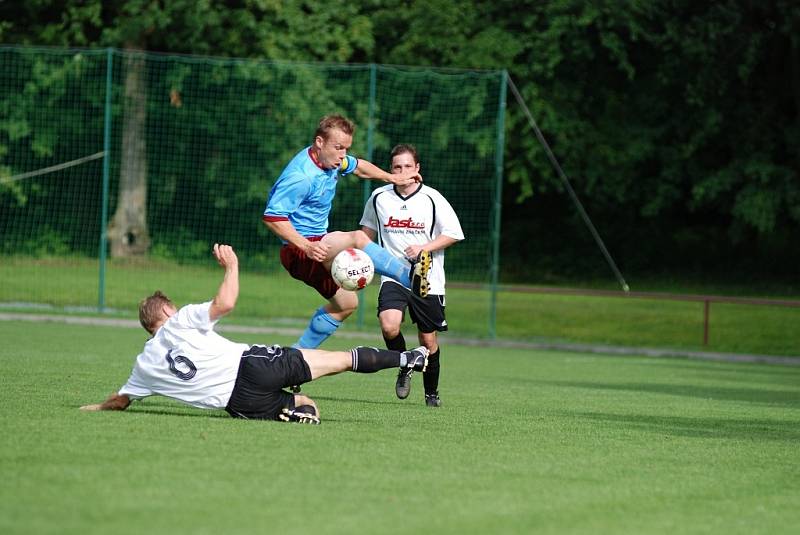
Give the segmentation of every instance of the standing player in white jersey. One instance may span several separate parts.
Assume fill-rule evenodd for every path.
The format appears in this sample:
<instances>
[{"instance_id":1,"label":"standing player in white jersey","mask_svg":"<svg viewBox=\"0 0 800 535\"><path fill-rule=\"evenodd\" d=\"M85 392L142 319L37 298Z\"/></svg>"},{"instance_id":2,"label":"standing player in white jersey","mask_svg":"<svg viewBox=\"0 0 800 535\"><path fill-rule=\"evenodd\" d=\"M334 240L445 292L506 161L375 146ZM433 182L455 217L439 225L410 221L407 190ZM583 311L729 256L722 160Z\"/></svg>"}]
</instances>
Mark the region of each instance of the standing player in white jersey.
<instances>
[{"instance_id":1,"label":"standing player in white jersey","mask_svg":"<svg viewBox=\"0 0 800 535\"><path fill-rule=\"evenodd\" d=\"M429 350L429 363L423 375L426 405L434 407L441 406L438 390L440 369L440 350L436 331L446 331L444 249L465 238L458 217L448 201L436 190L421 183L412 183L404 185L389 185L376 189L368 200L360 223L364 232L393 255L399 258L417 258L422 250L432 254L432 263L428 274L429 292L424 298L414 294L408 287L389 277L383 275L378 301L378 318L387 348L402 351L407 348L401 329L405 309L408 308L411 319L417 325L419 342ZM392 149L390 173L419 172L420 167L417 153L414 145L400 144ZM413 370L403 370L399 372L396 384L396 394L402 400L410 394L410 383Z\"/></svg>"},{"instance_id":2,"label":"standing player in white jersey","mask_svg":"<svg viewBox=\"0 0 800 535\"><path fill-rule=\"evenodd\" d=\"M166 396L198 408L211 409L224 409L234 418L259 419L319 423L319 411L314 401L305 395L288 393L284 388L345 371L371 373L391 367L410 368L422 371L426 363L427 350L423 347L407 352L399 352L363 347L338 352L236 343L217 334L213 329L219 319L233 310L239 293L238 259L231 246L215 244L213 252L220 265L225 269L223 280L213 300L200 304L190 304L179 309L160 291L143 300L139 308L140 324L152 335L137 358L128 381L102 403L82 406L84 411L125 410L133 401L153 395Z\"/></svg>"}]
</instances>

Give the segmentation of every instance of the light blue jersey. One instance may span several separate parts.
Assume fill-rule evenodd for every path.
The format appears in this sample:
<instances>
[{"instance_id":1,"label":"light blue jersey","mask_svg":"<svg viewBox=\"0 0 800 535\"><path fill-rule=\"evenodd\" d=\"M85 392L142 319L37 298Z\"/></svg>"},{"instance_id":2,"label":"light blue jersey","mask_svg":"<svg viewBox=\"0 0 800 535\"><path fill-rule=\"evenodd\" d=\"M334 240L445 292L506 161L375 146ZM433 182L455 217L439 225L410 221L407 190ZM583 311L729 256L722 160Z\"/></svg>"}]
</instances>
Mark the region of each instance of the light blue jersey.
<instances>
[{"instance_id":1,"label":"light blue jersey","mask_svg":"<svg viewBox=\"0 0 800 535\"><path fill-rule=\"evenodd\" d=\"M305 237L324 235L327 231L329 216L339 177L354 172L357 166L357 158L347 155L340 168L327 170L319 167L310 155L310 146L299 152L287 165L271 189L263 217L264 221L274 221L289 220L298 233Z\"/></svg>"}]
</instances>

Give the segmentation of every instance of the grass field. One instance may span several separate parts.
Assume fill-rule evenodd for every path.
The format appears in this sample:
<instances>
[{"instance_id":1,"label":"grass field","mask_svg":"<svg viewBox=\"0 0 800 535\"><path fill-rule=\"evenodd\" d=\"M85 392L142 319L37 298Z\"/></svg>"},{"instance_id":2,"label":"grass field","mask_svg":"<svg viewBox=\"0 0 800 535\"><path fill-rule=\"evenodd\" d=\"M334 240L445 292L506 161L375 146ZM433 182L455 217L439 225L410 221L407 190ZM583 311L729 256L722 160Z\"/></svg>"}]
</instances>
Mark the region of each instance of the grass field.
<instances>
[{"instance_id":1,"label":"grass field","mask_svg":"<svg viewBox=\"0 0 800 535\"><path fill-rule=\"evenodd\" d=\"M410 399L395 399L391 370L372 375L344 374L315 382L304 389L319 402L324 423L318 427L232 420L222 413L191 409L159 397L143 400L124 413L81 413L78 405L102 400L126 380L133 360L145 338L142 330L0 321L2 387L0 461L0 534L184 533L453 533L664 533L795 534L800 521L800 367L791 367L465 347L443 343L442 409L428 409L421 401L421 378L416 375ZM288 343L288 339L257 340L237 335L239 341ZM333 338L328 348L342 348L350 341Z\"/></svg>"},{"instance_id":2,"label":"grass field","mask_svg":"<svg viewBox=\"0 0 800 535\"><path fill-rule=\"evenodd\" d=\"M775 355L800 356L800 308L719 304L711 305L709 345L703 346L703 303L631 298L548 295L503 291L497 295L497 338L530 341L563 342ZM11 283L0 285L0 303L6 311L10 302L40 302L52 304L55 310L79 306L97 306L98 276L96 261L77 259L38 260L10 258L0 264L0 279ZM135 319L135 307L139 300L157 288L163 289L178 303L195 302L212 297L220 281L220 268L210 262L208 267L184 266L166 262L123 263L111 261L106 276L106 305L112 310L110 314ZM278 269L270 273L244 272L241 277L242 292L231 322L250 325L280 324L303 328L310 314L322 302L316 293ZM490 311L490 293L485 290L464 289L453 286L447 293L447 315L453 337L487 337ZM377 289L373 283L364 293L363 323L359 326L355 317L344 323L343 330L378 331L374 311ZM739 296L744 290L738 287L734 292Z\"/></svg>"}]
</instances>

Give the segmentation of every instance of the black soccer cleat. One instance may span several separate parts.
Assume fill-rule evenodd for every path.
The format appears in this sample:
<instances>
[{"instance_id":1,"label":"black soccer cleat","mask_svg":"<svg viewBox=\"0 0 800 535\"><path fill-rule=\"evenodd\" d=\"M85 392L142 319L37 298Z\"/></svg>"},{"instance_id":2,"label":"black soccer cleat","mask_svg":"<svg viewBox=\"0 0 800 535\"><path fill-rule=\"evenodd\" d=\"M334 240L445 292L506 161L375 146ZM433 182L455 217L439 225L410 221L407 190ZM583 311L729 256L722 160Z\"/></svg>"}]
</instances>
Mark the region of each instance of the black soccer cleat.
<instances>
[{"instance_id":1,"label":"black soccer cleat","mask_svg":"<svg viewBox=\"0 0 800 535\"><path fill-rule=\"evenodd\" d=\"M401 368L398 373L396 384L396 394L399 399L405 399L409 396L410 392L411 382L411 378L413 374L413 370Z\"/></svg>"},{"instance_id":2,"label":"black soccer cleat","mask_svg":"<svg viewBox=\"0 0 800 535\"><path fill-rule=\"evenodd\" d=\"M431 394L425 394L425 402L428 407L441 407L441 401L439 397L438 392Z\"/></svg>"},{"instance_id":3,"label":"black soccer cleat","mask_svg":"<svg viewBox=\"0 0 800 535\"><path fill-rule=\"evenodd\" d=\"M306 405L292 409L284 408L278 416L281 421L298 423L316 425L320 425L320 420L313 407L307 405Z\"/></svg>"},{"instance_id":4,"label":"black soccer cleat","mask_svg":"<svg viewBox=\"0 0 800 535\"><path fill-rule=\"evenodd\" d=\"M426 369L429 352L426 347L422 346L412 350L403 352L406 356L406 365L401 367L398 373L396 384L396 394L399 399L406 399L410 393L411 379L414 371L423 371Z\"/></svg>"},{"instance_id":5,"label":"black soccer cleat","mask_svg":"<svg viewBox=\"0 0 800 535\"><path fill-rule=\"evenodd\" d=\"M406 365L402 367L413 371L426 371L428 361L429 351L425 346L421 346L414 349L402 352L406 355Z\"/></svg>"},{"instance_id":6,"label":"black soccer cleat","mask_svg":"<svg viewBox=\"0 0 800 535\"><path fill-rule=\"evenodd\" d=\"M429 290L428 274L430 270L432 262L432 257L430 252L423 249L412 263L411 272L411 280L412 292L422 298L427 297Z\"/></svg>"}]
</instances>

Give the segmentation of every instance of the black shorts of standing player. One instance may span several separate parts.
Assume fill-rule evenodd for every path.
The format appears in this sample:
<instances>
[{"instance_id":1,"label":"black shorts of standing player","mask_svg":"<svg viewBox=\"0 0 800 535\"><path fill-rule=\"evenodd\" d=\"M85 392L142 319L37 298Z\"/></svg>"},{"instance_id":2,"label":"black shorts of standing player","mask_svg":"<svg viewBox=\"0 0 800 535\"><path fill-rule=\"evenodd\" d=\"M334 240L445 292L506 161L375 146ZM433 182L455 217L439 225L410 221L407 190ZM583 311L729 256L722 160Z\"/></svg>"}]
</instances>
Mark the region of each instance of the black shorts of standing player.
<instances>
[{"instance_id":1,"label":"black shorts of standing player","mask_svg":"<svg viewBox=\"0 0 800 535\"><path fill-rule=\"evenodd\" d=\"M395 282L384 282L381 287L379 294L377 311L378 315L385 310L399 310L405 312L407 307L412 322L416 324L420 332L429 333L436 331L443 332L448 330L445 314L445 296L430 294L424 298L417 296L410 290Z\"/></svg>"},{"instance_id":2,"label":"black shorts of standing player","mask_svg":"<svg viewBox=\"0 0 800 535\"><path fill-rule=\"evenodd\" d=\"M295 395L282 389L295 385L299 385L312 380L311 371L300 350L286 347L254 345L243 353L236 381L226 411L235 418L270 420L279 420L284 409L291 410L295 409Z\"/></svg>"}]
</instances>

